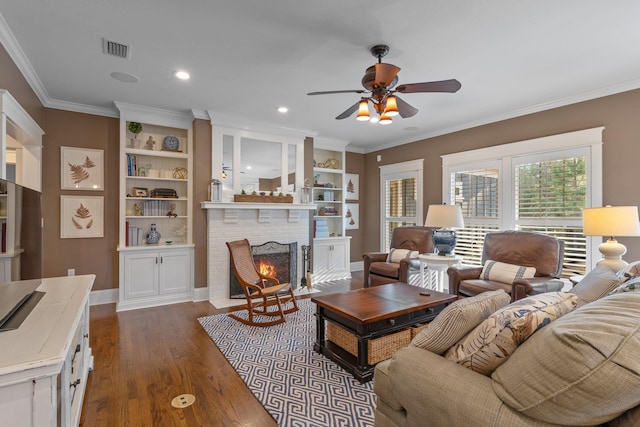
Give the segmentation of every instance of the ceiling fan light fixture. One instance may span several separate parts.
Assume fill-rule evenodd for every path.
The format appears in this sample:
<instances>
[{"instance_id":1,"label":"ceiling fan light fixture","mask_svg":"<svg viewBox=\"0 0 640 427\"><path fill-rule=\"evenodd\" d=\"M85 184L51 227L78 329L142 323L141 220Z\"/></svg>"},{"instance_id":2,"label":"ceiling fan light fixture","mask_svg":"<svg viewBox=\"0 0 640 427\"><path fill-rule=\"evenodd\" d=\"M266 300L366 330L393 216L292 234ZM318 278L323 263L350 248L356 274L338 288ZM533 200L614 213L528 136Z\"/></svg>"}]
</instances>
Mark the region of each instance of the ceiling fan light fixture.
<instances>
[{"instance_id":1,"label":"ceiling fan light fixture","mask_svg":"<svg viewBox=\"0 0 640 427\"><path fill-rule=\"evenodd\" d=\"M374 123L375 124L379 122L379 117L372 116L370 119L370 123Z\"/></svg>"},{"instance_id":2,"label":"ceiling fan light fixture","mask_svg":"<svg viewBox=\"0 0 640 427\"><path fill-rule=\"evenodd\" d=\"M385 108L383 114L387 116L392 117L399 115L399 113L396 98L395 96L390 96L386 99Z\"/></svg>"},{"instance_id":3,"label":"ceiling fan light fixture","mask_svg":"<svg viewBox=\"0 0 640 427\"><path fill-rule=\"evenodd\" d=\"M382 125L387 125L392 123L392 117L389 116L384 113L380 116L378 123Z\"/></svg>"},{"instance_id":4,"label":"ceiling fan light fixture","mask_svg":"<svg viewBox=\"0 0 640 427\"><path fill-rule=\"evenodd\" d=\"M368 121L370 118L368 102L367 100L361 100L359 104L357 117L355 118L359 121Z\"/></svg>"}]
</instances>

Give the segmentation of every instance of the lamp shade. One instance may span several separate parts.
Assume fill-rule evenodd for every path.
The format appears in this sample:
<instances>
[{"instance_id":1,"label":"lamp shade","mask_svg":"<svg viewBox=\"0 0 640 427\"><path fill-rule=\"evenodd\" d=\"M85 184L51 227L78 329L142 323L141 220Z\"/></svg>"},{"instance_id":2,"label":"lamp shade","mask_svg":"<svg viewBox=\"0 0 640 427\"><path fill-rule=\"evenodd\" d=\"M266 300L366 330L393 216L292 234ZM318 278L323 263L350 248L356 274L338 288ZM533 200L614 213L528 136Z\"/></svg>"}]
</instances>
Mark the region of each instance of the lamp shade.
<instances>
[{"instance_id":1,"label":"lamp shade","mask_svg":"<svg viewBox=\"0 0 640 427\"><path fill-rule=\"evenodd\" d=\"M583 210L583 227L585 236L636 236L640 235L640 224L637 206L607 206L596 208L587 208Z\"/></svg>"},{"instance_id":2,"label":"lamp shade","mask_svg":"<svg viewBox=\"0 0 640 427\"><path fill-rule=\"evenodd\" d=\"M430 205L427 214L424 225L428 227L451 228L464 228L464 222L460 206L456 205Z\"/></svg>"}]
</instances>

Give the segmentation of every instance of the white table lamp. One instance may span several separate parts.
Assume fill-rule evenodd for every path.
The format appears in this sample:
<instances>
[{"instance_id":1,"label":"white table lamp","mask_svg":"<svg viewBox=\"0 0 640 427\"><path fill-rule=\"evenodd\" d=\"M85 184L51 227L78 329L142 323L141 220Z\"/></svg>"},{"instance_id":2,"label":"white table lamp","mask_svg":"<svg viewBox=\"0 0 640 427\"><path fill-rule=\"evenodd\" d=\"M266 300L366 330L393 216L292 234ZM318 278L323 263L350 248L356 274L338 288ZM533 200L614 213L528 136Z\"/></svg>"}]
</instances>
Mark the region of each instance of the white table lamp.
<instances>
[{"instance_id":1,"label":"white table lamp","mask_svg":"<svg viewBox=\"0 0 640 427\"><path fill-rule=\"evenodd\" d=\"M433 235L433 242L439 254L444 256L452 254L457 242L456 232L450 229L455 228L464 228L464 220L462 214L461 207L457 205L430 205L427 214L424 226L431 227L441 228L441 230L434 230Z\"/></svg>"},{"instance_id":2,"label":"white table lamp","mask_svg":"<svg viewBox=\"0 0 640 427\"><path fill-rule=\"evenodd\" d=\"M583 210L583 228L585 236L607 236L610 238L598 247L604 258L597 262L597 265L606 265L614 271L618 271L629 264L621 258L628 251L625 246L615 240L614 236L636 236L640 235L640 224L637 206L607 206L598 208L587 208Z\"/></svg>"}]
</instances>

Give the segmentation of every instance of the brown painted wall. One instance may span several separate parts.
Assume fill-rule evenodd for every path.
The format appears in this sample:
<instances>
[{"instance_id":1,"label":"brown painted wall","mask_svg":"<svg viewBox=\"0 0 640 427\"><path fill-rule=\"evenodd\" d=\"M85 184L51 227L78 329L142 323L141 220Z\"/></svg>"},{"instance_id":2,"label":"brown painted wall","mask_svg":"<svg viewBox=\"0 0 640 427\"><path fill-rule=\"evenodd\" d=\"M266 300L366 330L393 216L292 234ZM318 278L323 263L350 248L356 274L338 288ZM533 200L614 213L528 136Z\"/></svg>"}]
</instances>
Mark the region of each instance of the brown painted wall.
<instances>
[{"instance_id":1,"label":"brown painted wall","mask_svg":"<svg viewBox=\"0 0 640 427\"><path fill-rule=\"evenodd\" d=\"M195 177L194 181L193 222L194 231L193 240L195 245L194 274L194 282L196 288L207 286L207 244L206 211L202 209L200 205L202 201L209 200L209 186L211 178L211 169L212 149L211 145L212 129L209 121L198 119L194 121L193 130L193 137L194 157L193 161Z\"/></svg>"},{"instance_id":2,"label":"brown painted wall","mask_svg":"<svg viewBox=\"0 0 640 427\"><path fill-rule=\"evenodd\" d=\"M637 165L640 154L640 89L524 116L407 144L401 146L369 153L365 157L366 184L365 189L366 204L360 209L367 212L364 223L367 231L364 237L363 252L379 249L379 166L416 159L424 158L424 213L429 204L441 203L442 174L441 155L595 127L604 126L603 141L603 203L613 205L640 205L640 193L634 188L640 180L640 169ZM624 259L630 261L640 259L640 238L619 238L618 240L627 246L628 252ZM382 154L382 160L379 164L375 157Z\"/></svg>"},{"instance_id":3,"label":"brown painted wall","mask_svg":"<svg viewBox=\"0 0 640 427\"><path fill-rule=\"evenodd\" d=\"M366 211L364 208L366 201L366 194L364 190L366 183L364 178L365 174L365 157L363 154L347 152L346 157L345 173L359 174L359 200L357 201L359 206L359 214L360 228L351 230L346 230L346 235L351 237L350 252L350 261L353 262L361 261L363 253L364 235L369 231L365 229L364 217L366 216ZM349 203L355 203L355 201L349 201Z\"/></svg>"},{"instance_id":4,"label":"brown painted wall","mask_svg":"<svg viewBox=\"0 0 640 427\"><path fill-rule=\"evenodd\" d=\"M0 88L8 90L11 94L18 102L41 127L43 127L44 113L44 109L40 101L2 45L0 43Z\"/></svg>"},{"instance_id":5,"label":"brown painted wall","mask_svg":"<svg viewBox=\"0 0 640 427\"><path fill-rule=\"evenodd\" d=\"M119 123L118 119L52 109L47 108L45 112L44 129L45 130L42 168L43 184L42 188L44 221L43 242L44 253L43 262L43 276L48 277L67 275L67 269L74 268L77 274L97 274L93 290L118 288L118 254L116 250L118 235L118 206L119 168L118 164L119 142ZM104 238L60 239L60 195L97 196L104 196ZM81 191L61 190L61 169L60 146L78 147L104 150L104 191Z\"/></svg>"}]
</instances>

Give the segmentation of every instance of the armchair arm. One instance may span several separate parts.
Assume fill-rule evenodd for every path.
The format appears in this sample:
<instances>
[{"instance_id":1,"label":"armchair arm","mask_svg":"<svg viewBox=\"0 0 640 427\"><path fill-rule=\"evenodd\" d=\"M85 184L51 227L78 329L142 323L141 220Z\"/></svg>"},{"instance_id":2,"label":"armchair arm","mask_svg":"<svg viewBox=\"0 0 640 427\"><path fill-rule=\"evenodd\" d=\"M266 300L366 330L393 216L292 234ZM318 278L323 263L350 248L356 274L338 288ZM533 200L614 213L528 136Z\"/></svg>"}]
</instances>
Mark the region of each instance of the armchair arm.
<instances>
[{"instance_id":1,"label":"armchair arm","mask_svg":"<svg viewBox=\"0 0 640 427\"><path fill-rule=\"evenodd\" d=\"M379 252L370 252L363 255L363 278L364 284L362 285L366 288L369 287L369 276L370 264L373 262L382 262L386 261L388 254Z\"/></svg>"},{"instance_id":2,"label":"armchair arm","mask_svg":"<svg viewBox=\"0 0 640 427\"><path fill-rule=\"evenodd\" d=\"M447 271L449 280L449 294L459 295L459 286L461 281L465 280L478 279L482 271L482 267L470 266L450 266Z\"/></svg>"},{"instance_id":3,"label":"armchair arm","mask_svg":"<svg viewBox=\"0 0 640 427\"><path fill-rule=\"evenodd\" d=\"M512 284L512 293L511 291L512 302L523 298L532 293L538 293L558 291L563 288L564 284L560 279L548 276L536 277L524 279L516 279Z\"/></svg>"},{"instance_id":4,"label":"armchair arm","mask_svg":"<svg viewBox=\"0 0 640 427\"><path fill-rule=\"evenodd\" d=\"M399 281L405 283L409 283L409 270L410 262L411 260L406 259L402 259L399 264L398 277Z\"/></svg>"}]
</instances>

